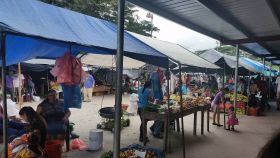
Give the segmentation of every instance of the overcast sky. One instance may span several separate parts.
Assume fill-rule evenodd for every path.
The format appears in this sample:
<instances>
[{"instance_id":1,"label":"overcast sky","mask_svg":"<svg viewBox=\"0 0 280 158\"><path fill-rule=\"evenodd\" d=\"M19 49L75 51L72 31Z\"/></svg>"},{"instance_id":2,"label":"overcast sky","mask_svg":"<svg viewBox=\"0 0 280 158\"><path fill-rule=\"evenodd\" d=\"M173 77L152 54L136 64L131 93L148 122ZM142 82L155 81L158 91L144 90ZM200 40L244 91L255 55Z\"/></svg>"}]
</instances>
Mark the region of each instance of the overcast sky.
<instances>
[{"instance_id":1,"label":"overcast sky","mask_svg":"<svg viewBox=\"0 0 280 158\"><path fill-rule=\"evenodd\" d=\"M195 51L208 49L215 48L219 43L218 41L213 39L209 37L196 32L189 29L164 18L161 17L155 14L153 14L153 24L161 30L158 33L156 32L152 34L158 38L158 39L175 43L179 44L190 50ZM145 10L141 8L137 7L138 11L139 10L138 14L141 19L142 19L151 20L146 18L148 12Z\"/></svg>"}]
</instances>

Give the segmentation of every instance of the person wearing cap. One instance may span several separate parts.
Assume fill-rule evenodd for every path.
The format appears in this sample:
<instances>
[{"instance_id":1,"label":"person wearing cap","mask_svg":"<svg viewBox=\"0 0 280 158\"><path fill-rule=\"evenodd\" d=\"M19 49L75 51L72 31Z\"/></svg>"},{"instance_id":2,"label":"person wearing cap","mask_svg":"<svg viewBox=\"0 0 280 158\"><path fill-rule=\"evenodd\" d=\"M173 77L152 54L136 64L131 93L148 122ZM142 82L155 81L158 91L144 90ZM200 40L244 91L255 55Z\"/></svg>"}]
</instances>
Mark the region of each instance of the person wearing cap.
<instances>
[{"instance_id":1,"label":"person wearing cap","mask_svg":"<svg viewBox=\"0 0 280 158\"><path fill-rule=\"evenodd\" d=\"M86 70L87 76L87 78L85 82L84 83L84 92L83 90L84 98L84 102L91 102L92 98L92 94L93 88L95 84L95 81L92 75L87 71Z\"/></svg>"}]
</instances>

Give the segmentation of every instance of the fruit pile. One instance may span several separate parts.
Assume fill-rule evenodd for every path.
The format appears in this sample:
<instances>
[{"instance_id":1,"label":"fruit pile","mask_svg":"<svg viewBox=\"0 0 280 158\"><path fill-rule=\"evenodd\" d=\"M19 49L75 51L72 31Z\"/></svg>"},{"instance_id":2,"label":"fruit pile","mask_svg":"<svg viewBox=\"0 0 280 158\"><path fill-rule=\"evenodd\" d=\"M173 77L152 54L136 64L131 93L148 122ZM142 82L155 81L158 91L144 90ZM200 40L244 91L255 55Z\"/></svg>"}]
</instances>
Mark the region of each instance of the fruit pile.
<instances>
[{"instance_id":1,"label":"fruit pile","mask_svg":"<svg viewBox=\"0 0 280 158\"><path fill-rule=\"evenodd\" d=\"M241 94L237 94L237 102L248 102L248 97ZM230 94L228 94L228 95L230 99L230 101L234 101L234 94L232 93Z\"/></svg>"},{"instance_id":2,"label":"fruit pile","mask_svg":"<svg viewBox=\"0 0 280 158\"><path fill-rule=\"evenodd\" d=\"M120 154L120 158L125 158L136 157L135 152L135 150L133 149L128 149L130 150L121 151ZM146 151L143 149L142 148L141 152L146 152L145 158L156 158L156 154L152 151ZM138 151L140 151L139 149Z\"/></svg>"}]
</instances>

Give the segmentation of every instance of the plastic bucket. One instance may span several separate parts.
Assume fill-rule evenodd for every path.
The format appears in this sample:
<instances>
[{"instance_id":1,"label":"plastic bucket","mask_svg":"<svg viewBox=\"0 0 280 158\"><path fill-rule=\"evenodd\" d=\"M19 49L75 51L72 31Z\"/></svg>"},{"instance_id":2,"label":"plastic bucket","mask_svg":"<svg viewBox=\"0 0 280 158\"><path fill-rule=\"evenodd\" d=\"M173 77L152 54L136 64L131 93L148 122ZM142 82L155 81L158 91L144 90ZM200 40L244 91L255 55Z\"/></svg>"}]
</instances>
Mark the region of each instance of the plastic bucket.
<instances>
[{"instance_id":1,"label":"plastic bucket","mask_svg":"<svg viewBox=\"0 0 280 158\"><path fill-rule=\"evenodd\" d=\"M49 158L62 158L62 141L60 140L54 140L52 141L48 141L46 144L45 149L44 149Z\"/></svg>"},{"instance_id":2,"label":"plastic bucket","mask_svg":"<svg viewBox=\"0 0 280 158\"><path fill-rule=\"evenodd\" d=\"M93 151L101 149L103 146L103 130L96 129L92 129L91 131L90 129L89 136L89 142L88 149Z\"/></svg>"}]
</instances>

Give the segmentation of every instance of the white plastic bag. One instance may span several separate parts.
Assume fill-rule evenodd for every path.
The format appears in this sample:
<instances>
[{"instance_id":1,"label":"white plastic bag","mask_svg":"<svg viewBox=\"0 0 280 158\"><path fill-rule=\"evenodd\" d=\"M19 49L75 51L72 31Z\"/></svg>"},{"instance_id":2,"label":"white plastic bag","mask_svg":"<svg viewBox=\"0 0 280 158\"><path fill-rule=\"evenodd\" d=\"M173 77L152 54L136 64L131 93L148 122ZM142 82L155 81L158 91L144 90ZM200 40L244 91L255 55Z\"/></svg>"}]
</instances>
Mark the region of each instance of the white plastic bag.
<instances>
[{"instance_id":1,"label":"white plastic bag","mask_svg":"<svg viewBox=\"0 0 280 158\"><path fill-rule=\"evenodd\" d=\"M14 116L18 116L19 112L18 108L15 102L14 103L11 99L7 99L7 113L9 117Z\"/></svg>"},{"instance_id":2,"label":"white plastic bag","mask_svg":"<svg viewBox=\"0 0 280 158\"><path fill-rule=\"evenodd\" d=\"M38 96L33 96L33 99L35 102L39 102L40 101L40 97Z\"/></svg>"},{"instance_id":3,"label":"white plastic bag","mask_svg":"<svg viewBox=\"0 0 280 158\"><path fill-rule=\"evenodd\" d=\"M130 95L130 103L128 108L127 111L129 114L133 114L133 115L137 114L138 104L138 94L133 93L133 94Z\"/></svg>"}]
</instances>

